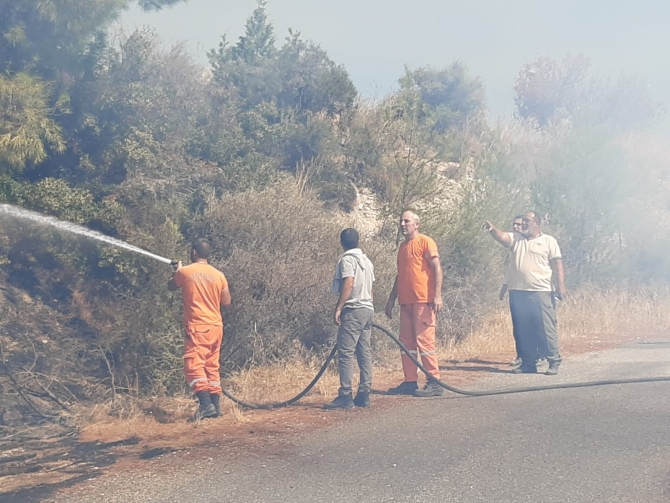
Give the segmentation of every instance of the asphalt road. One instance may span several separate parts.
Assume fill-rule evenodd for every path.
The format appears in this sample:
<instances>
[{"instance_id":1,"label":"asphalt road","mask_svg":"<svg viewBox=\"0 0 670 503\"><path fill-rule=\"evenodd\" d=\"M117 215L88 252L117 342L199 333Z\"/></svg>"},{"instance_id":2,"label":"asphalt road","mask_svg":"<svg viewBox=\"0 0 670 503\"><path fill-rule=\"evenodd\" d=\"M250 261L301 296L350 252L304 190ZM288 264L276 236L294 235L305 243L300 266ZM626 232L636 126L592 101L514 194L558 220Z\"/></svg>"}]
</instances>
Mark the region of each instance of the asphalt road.
<instances>
[{"instance_id":1,"label":"asphalt road","mask_svg":"<svg viewBox=\"0 0 670 503\"><path fill-rule=\"evenodd\" d=\"M441 502L670 502L670 382L620 385L478 398L459 398L449 394L441 398L404 400L395 407L350 414L350 418L335 427L304 436L294 448L280 456L269 453L241 462L223 459L203 459L167 477L138 472L95 481L80 495L66 494L54 501L156 502ZM486 389L575 381L670 375L670 340L633 344L606 352L584 355L565 361L558 376L494 374L478 382L477 388Z\"/></svg>"}]
</instances>

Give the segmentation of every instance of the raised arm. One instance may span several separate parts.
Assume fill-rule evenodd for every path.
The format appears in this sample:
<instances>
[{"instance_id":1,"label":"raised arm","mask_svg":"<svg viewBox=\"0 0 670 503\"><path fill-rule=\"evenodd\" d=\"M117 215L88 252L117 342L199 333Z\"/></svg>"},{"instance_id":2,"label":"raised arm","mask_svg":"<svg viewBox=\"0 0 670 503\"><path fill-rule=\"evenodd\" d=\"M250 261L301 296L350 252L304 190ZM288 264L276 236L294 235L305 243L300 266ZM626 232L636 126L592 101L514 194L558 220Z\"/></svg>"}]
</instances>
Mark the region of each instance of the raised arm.
<instances>
[{"instance_id":1,"label":"raised arm","mask_svg":"<svg viewBox=\"0 0 670 503\"><path fill-rule=\"evenodd\" d=\"M508 233L502 231L498 229L489 221L485 221L482 227L485 230L498 242L505 247L508 248L512 245L512 241Z\"/></svg>"}]
</instances>

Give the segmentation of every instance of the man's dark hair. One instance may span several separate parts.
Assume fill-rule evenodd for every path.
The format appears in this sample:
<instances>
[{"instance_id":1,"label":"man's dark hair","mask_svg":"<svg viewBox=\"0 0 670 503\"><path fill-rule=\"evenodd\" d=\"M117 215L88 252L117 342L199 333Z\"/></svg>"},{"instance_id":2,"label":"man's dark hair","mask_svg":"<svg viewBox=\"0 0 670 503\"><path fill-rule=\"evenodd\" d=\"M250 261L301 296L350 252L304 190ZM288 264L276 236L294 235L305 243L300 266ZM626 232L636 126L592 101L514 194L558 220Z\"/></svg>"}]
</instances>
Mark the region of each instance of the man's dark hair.
<instances>
[{"instance_id":1,"label":"man's dark hair","mask_svg":"<svg viewBox=\"0 0 670 503\"><path fill-rule=\"evenodd\" d=\"M211 244L205 240L201 239L193 242L192 245L192 249L197 253L198 257L204 259L208 259L211 252L212 248Z\"/></svg>"},{"instance_id":2,"label":"man's dark hair","mask_svg":"<svg viewBox=\"0 0 670 503\"><path fill-rule=\"evenodd\" d=\"M525 215L518 215L513 218L513 222L517 220L523 220L524 216Z\"/></svg>"},{"instance_id":3,"label":"man's dark hair","mask_svg":"<svg viewBox=\"0 0 670 503\"><path fill-rule=\"evenodd\" d=\"M351 228L347 228L341 232L340 237L340 242L346 250L357 248L359 244L359 234L355 229Z\"/></svg>"}]
</instances>

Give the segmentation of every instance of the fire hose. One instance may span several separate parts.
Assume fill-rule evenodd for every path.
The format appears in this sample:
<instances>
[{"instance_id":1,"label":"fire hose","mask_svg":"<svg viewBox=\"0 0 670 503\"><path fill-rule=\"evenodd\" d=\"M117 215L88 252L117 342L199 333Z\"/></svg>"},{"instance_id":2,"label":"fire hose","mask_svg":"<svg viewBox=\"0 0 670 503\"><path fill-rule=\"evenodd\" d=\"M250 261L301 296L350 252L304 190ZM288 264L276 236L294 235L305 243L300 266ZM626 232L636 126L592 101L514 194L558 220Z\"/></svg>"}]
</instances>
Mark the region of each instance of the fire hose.
<instances>
[{"instance_id":1,"label":"fire hose","mask_svg":"<svg viewBox=\"0 0 670 503\"><path fill-rule=\"evenodd\" d=\"M670 381L670 376L640 378L615 379L559 384L515 388L499 390L479 391L464 390L452 386L432 376L416 357L412 354L394 334L387 329L377 324L372 324L373 328L381 331L400 347L401 351L409 357L412 361L426 376L428 380L436 383L445 389L455 394L473 397L477 397L501 395L574 388L595 387L599 386ZM258 404L241 400L224 389L223 394L235 403L243 407L253 409L276 409L288 406L297 402L309 392L323 375L330 363L335 357L337 345L331 351L316 375L306 388L293 398L282 402L262 404Z\"/></svg>"}]
</instances>

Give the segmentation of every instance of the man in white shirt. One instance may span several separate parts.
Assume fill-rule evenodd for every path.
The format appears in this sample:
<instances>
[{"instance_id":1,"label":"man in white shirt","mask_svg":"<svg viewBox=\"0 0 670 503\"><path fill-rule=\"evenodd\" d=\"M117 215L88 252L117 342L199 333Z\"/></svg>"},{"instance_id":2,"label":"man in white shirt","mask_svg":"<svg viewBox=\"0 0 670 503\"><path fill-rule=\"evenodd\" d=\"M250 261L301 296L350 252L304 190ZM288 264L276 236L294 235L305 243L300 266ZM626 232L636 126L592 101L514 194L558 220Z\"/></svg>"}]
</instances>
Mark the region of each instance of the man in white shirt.
<instances>
[{"instance_id":1,"label":"man in white shirt","mask_svg":"<svg viewBox=\"0 0 670 503\"><path fill-rule=\"evenodd\" d=\"M529 212L523 215L521 233L505 233L486 221L484 227L494 239L511 251L511 261L507 281L510 297L510 306L513 318L518 321L518 334L520 345L521 366L513 372L522 373L537 373L536 360L538 356L538 348L546 350L546 355L549 366L546 375L557 375L561 360L559 349L556 315L556 299L561 300L565 294L564 271L560 249L556 239L540 232L541 219L535 212Z\"/></svg>"},{"instance_id":2,"label":"man in white shirt","mask_svg":"<svg viewBox=\"0 0 670 503\"><path fill-rule=\"evenodd\" d=\"M372 286L375 279L373 264L359 247L359 235L355 229L349 228L342 231L339 239L344 252L337 261L333 281L332 290L338 297L333 317L334 322L339 328L337 337L338 357L338 370L340 378L340 386L338 396L333 402L324 405L325 410L348 409L355 406L370 407L369 397L372 381L371 332L374 319L374 312ZM356 357L360 371L358 391L354 399L352 395L353 361Z\"/></svg>"}]
</instances>

